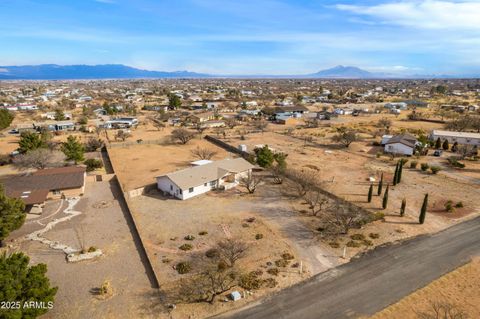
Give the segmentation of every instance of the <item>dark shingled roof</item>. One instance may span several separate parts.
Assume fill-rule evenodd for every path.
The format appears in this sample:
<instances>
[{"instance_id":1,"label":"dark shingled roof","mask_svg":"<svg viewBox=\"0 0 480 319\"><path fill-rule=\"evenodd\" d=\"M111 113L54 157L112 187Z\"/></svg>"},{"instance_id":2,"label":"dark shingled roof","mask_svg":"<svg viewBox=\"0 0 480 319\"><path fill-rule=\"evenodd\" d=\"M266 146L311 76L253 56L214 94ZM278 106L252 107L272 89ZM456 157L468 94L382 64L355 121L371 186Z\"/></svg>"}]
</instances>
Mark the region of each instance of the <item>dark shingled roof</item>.
<instances>
[{"instance_id":1,"label":"dark shingled roof","mask_svg":"<svg viewBox=\"0 0 480 319\"><path fill-rule=\"evenodd\" d=\"M14 176L4 181L5 191L7 196L22 199L27 205L32 204L36 204L44 202L49 191L79 188L84 185L85 167L73 166L71 167L65 167L39 170L29 175L20 176L22 175Z\"/></svg>"},{"instance_id":2,"label":"dark shingled roof","mask_svg":"<svg viewBox=\"0 0 480 319\"><path fill-rule=\"evenodd\" d=\"M417 143L417 139L413 136L408 134L404 134L400 135L397 135L391 138L385 143L386 145L389 144L400 143L410 147L414 148L416 143Z\"/></svg>"}]
</instances>

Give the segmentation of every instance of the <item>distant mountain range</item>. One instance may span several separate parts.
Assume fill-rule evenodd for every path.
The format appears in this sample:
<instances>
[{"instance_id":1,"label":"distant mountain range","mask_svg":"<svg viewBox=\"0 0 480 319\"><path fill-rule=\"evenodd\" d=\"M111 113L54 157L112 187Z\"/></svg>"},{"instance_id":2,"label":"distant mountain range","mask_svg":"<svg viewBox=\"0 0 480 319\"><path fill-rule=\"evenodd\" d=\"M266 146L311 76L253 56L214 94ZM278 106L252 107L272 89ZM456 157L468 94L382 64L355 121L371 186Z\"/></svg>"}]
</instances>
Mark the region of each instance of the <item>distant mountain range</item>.
<instances>
[{"instance_id":1,"label":"distant mountain range","mask_svg":"<svg viewBox=\"0 0 480 319\"><path fill-rule=\"evenodd\" d=\"M187 71L177 71L173 72L157 71L152 71L135 68L119 64L91 65L68 65L45 64L41 65L9 66L0 66L0 80L63 80L94 79L133 79L148 78L152 79L157 78L222 78L313 78L336 79L380 79L403 78L478 78L480 75L466 75L460 76L438 75L399 75L383 73L374 73L352 66L338 66L311 74L301 75L217 75L198 73Z\"/></svg>"}]
</instances>

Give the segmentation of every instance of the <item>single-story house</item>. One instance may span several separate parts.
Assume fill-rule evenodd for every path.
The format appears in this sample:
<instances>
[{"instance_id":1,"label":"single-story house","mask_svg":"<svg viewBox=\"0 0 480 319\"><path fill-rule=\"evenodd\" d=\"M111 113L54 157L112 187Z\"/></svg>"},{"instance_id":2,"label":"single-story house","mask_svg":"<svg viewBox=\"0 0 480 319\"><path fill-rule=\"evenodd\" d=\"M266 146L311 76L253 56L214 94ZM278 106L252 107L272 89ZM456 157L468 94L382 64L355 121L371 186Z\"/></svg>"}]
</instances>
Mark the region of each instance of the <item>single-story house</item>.
<instances>
[{"instance_id":1,"label":"single-story house","mask_svg":"<svg viewBox=\"0 0 480 319\"><path fill-rule=\"evenodd\" d=\"M385 142L384 151L387 153L402 155L406 155L410 156L414 154L416 145L418 143L417 139L413 136L408 134L403 134L401 135L397 135L392 137Z\"/></svg>"},{"instance_id":2,"label":"single-story house","mask_svg":"<svg viewBox=\"0 0 480 319\"><path fill-rule=\"evenodd\" d=\"M75 126L74 122L70 121L46 121L44 122L38 122L34 123L34 126L36 130L47 129L45 130L52 131L71 131L75 130Z\"/></svg>"},{"instance_id":3,"label":"single-story house","mask_svg":"<svg viewBox=\"0 0 480 319\"><path fill-rule=\"evenodd\" d=\"M114 118L110 120L105 122L103 125L104 128L109 128L107 129L114 128L127 128L134 127L138 125L138 121L136 118L130 117L123 117L121 118Z\"/></svg>"},{"instance_id":4,"label":"single-story house","mask_svg":"<svg viewBox=\"0 0 480 319\"><path fill-rule=\"evenodd\" d=\"M202 122L199 124L201 128L212 128L221 127L225 127L225 122L221 120L207 120L209 121Z\"/></svg>"},{"instance_id":5,"label":"single-story house","mask_svg":"<svg viewBox=\"0 0 480 319\"><path fill-rule=\"evenodd\" d=\"M459 144L470 145L475 145L480 146L480 133L464 132L449 131L439 130L433 130L430 135L430 139L436 141L439 137L442 141L447 139L451 145L456 142Z\"/></svg>"},{"instance_id":6,"label":"single-story house","mask_svg":"<svg viewBox=\"0 0 480 319\"><path fill-rule=\"evenodd\" d=\"M43 114L41 114L41 117L47 119L51 120L55 120L56 118L57 113L55 112L47 112ZM66 120L71 120L72 118L72 114L70 113L64 113L63 115Z\"/></svg>"},{"instance_id":7,"label":"single-story house","mask_svg":"<svg viewBox=\"0 0 480 319\"><path fill-rule=\"evenodd\" d=\"M254 166L242 158L227 159L205 163L204 165L198 165L156 177L157 183L157 188L165 194L168 194L177 198L183 200L211 191L213 189L228 189L237 186L242 177L248 176Z\"/></svg>"},{"instance_id":8,"label":"single-story house","mask_svg":"<svg viewBox=\"0 0 480 319\"><path fill-rule=\"evenodd\" d=\"M407 110L408 108L408 106L406 102L389 102L391 103L386 103L384 106L384 108L391 109L403 110Z\"/></svg>"},{"instance_id":9,"label":"single-story house","mask_svg":"<svg viewBox=\"0 0 480 319\"><path fill-rule=\"evenodd\" d=\"M86 171L85 167L77 166L72 166L68 167L63 167L39 170L28 175L17 175L3 181L5 190L7 196L21 199L27 207L35 205L42 205L47 199L56 199L64 197L73 197L83 195L85 188L85 181Z\"/></svg>"}]
</instances>

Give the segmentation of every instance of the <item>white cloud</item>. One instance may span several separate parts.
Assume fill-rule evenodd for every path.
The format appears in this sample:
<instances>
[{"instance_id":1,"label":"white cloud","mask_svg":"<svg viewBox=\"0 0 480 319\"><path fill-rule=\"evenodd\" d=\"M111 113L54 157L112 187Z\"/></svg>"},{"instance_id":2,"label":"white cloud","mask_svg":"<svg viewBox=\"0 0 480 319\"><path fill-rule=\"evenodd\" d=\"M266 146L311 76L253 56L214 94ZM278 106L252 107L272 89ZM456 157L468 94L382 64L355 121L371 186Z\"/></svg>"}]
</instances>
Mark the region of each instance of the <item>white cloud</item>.
<instances>
[{"instance_id":1,"label":"white cloud","mask_svg":"<svg viewBox=\"0 0 480 319\"><path fill-rule=\"evenodd\" d=\"M471 0L458 2L451 1L429 0L424 0L420 1L410 1L394 2L368 6L364 6L341 4L335 6L338 10L346 11L379 19L384 23L424 29L460 29L476 31L480 30L480 2Z\"/></svg>"}]
</instances>

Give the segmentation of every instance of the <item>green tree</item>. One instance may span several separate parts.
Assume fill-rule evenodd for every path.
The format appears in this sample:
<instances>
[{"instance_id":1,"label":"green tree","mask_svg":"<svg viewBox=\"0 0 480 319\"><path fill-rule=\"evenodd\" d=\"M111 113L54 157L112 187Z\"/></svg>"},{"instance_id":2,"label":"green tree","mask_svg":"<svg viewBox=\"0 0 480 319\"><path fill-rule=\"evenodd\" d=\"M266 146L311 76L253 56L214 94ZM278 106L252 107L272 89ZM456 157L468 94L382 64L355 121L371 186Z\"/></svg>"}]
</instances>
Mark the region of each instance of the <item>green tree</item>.
<instances>
[{"instance_id":1,"label":"green tree","mask_svg":"<svg viewBox=\"0 0 480 319\"><path fill-rule=\"evenodd\" d=\"M386 209L388 205L388 196L389 190L389 186L388 183L383 197L382 206L383 209Z\"/></svg>"},{"instance_id":2,"label":"green tree","mask_svg":"<svg viewBox=\"0 0 480 319\"><path fill-rule=\"evenodd\" d=\"M437 139L435 143L435 149L440 149L442 144L441 145L441 141L440 137L438 138Z\"/></svg>"},{"instance_id":3,"label":"green tree","mask_svg":"<svg viewBox=\"0 0 480 319\"><path fill-rule=\"evenodd\" d=\"M34 132L22 132L19 142L19 149L18 149L20 153L25 153L29 151L41 148L47 148L48 135L47 133L43 133L39 134Z\"/></svg>"},{"instance_id":4,"label":"green tree","mask_svg":"<svg viewBox=\"0 0 480 319\"><path fill-rule=\"evenodd\" d=\"M402 200L400 212L400 215L402 218L405 214L406 204L406 200L405 198Z\"/></svg>"},{"instance_id":5,"label":"green tree","mask_svg":"<svg viewBox=\"0 0 480 319\"><path fill-rule=\"evenodd\" d=\"M10 126L11 122L13 121L14 117L13 113L9 112L9 111L4 109L0 109L0 130L2 130Z\"/></svg>"},{"instance_id":6,"label":"green tree","mask_svg":"<svg viewBox=\"0 0 480 319\"><path fill-rule=\"evenodd\" d=\"M425 194L424 200L422 205L421 210L419 217L419 223L422 224L424 223L426 215L428 203L428 194L429 193Z\"/></svg>"},{"instance_id":7,"label":"green tree","mask_svg":"<svg viewBox=\"0 0 480 319\"><path fill-rule=\"evenodd\" d=\"M170 94L169 97L169 109L174 110L180 108L182 104L180 97L174 94Z\"/></svg>"},{"instance_id":8,"label":"green tree","mask_svg":"<svg viewBox=\"0 0 480 319\"><path fill-rule=\"evenodd\" d=\"M53 307L54 298L58 288L50 286L50 281L46 275L47 267L45 264L38 264L29 267L29 257L20 252L9 255L4 252L0 257L0 301L19 302L21 306L17 309L0 309L0 318L12 319L21 318L35 318L47 312L49 308ZM24 303L32 302L43 303L44 307L23 307Z\"/></svg>"},{"instance_id":9,"label":"green tree","mask_svg":"<svg viewBox=\"0 0 480 319\"><path fill-rule=\"evenodd\" d=\"M445 139L442 145L443 150L448 151L449 147L449 143L447 139Z\"/></svg>"},{"instance_id":10,"label":"green tree","mask_svg":"<svg viewBox=\"0 0 480 319\"><path fill-rule=\"evenodd\" d=\"M397 174L397 179L396 183L399 184L401 181L403 171L404 161L399 161L399 166Z\"/></svg>"},{"instance_id":11,"label":"green tree","mask_svg":"<svg viewBox=\"0 0 480 319\"><path fill-rule=\"evenodd\" d=\"M61 121L65 120L65 115L63 111L64 110L58 109L56 109L54 118L55 118L56 121Z\"/></svg>"},{"instance_id":12,"label":"green tree","mask_svg":"<svg viewBox=\"0 0 480 319\"><path fill-rule=\"evenodd\" d=\"M271 167L275 159L275 157L273 153L268 146L269 145L265 145L261 148L259 148L255 150L256 156L256 161L258 165L262 167L267 168Z\"/></svg>"},{"instance_id":13,"label":"green tree","mask_svg":"<svg viewBox=\"0 0 480 319\"><path fill-rule=\"evenodd\" d=\"M67 160L73 160L76 164L84 160L84 146L79 142L75 136L69 135L66 142L62 143L61 149L62 151L65 155Z\"/></svg>"},{"instance_id":14,"label":"green tree","mask_svg":"<svg viewBox=\"0 0 480 319\"><path fill-rule=\"evenodd\" d=\"M377 194L379 196L381 195L383 186L383 172L382 172L380 180L378 185Z\"/></svg>"},{"instance_id":15,"label":"green tree","mask_svg":"<svg viewBox=\"0 0 480 319\"><path fill-rule=\"evenodd\" d=\"M368 203L370 203L372 199L373 191L373 184L370 184L370 185L368 193Z\"/></svg>"},{"instance_id":16,"label":"green tree","mask_svg":"<svg viewBox=\"0 0 480 319\"><path fill-rule=\"evenodd\" d=\"M397 183L398 177L399 167L400 163L398 162L397 162L394 175L393 180L393 185L395 186Z\"/></svg>"},{"instance_id":17,"label":"green tree","mask_svg":"<svg viewBox=\"0 0 480 319\"><path fill-rule=\"evenodd\" d=\"M10 198L6 196L4 189L2 185L0 185L0 247L3 240L8 236L10 232L15 230L21 227L24 222L26 217L25 208L23 201L15 198ZM1 300L7 300L5 299L0 299Z\"/></svg>"}]
</instances>

